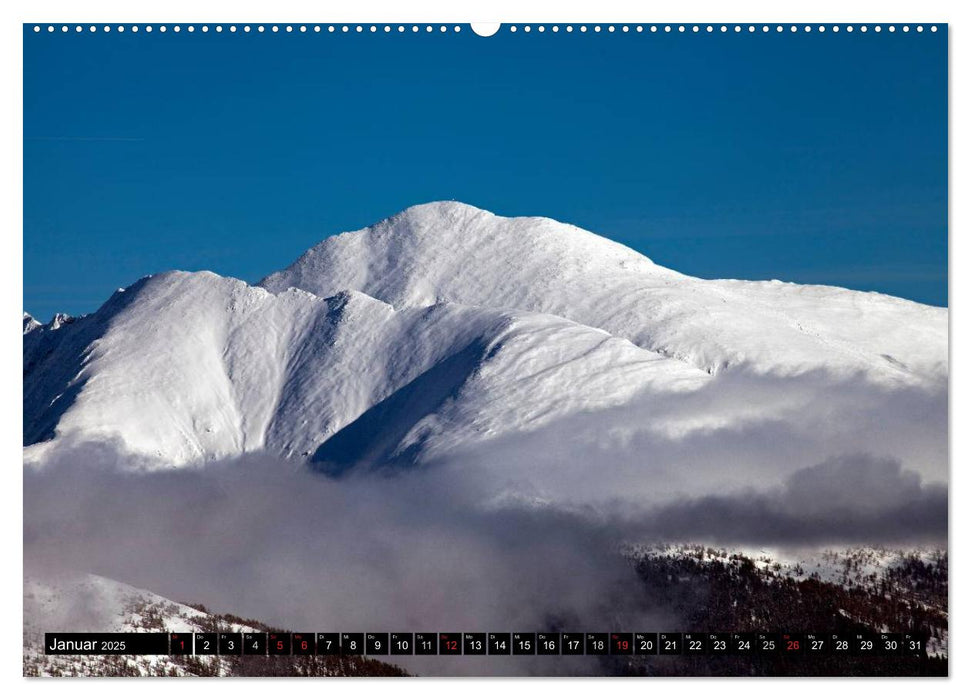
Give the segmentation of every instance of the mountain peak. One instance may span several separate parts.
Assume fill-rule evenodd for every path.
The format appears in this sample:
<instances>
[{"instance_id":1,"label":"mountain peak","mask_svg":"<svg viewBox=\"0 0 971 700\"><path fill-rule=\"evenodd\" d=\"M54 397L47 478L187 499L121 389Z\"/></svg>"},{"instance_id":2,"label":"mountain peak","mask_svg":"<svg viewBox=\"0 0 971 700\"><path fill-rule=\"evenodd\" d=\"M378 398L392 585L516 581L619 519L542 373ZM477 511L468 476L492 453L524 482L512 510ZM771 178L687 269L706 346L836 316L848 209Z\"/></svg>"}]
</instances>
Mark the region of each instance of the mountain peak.
<instances>
[{"instance_id":1,"label":"mountain peak","mask_svg":"<svg viewBox=\"0 0 971 700\"><path fill-rule=\"evenodd\" d=\"M55 313L51 321L48 325L53 331L63 326L72 323L76 320L73 316L63 313L57 312L59 313Z\"/></svg>"},{"instance_id":2,"label":"mountain peak","mask_svg":"<svg viewBox=\"0 0 971 700\"><path fill-rule=\"evenodd\" d=\"M23 316L23 334L25 335L30 332L42 326L42 324L32 317L32 315L24 311Z\"/></svg>"},{"instance_id":3,"label":"mountain peak","mask_svg":"<svg viewBox=\"0 0 971 700\"><path fill-rule=\"evenodd\" d=\"M543 216L503 216L470 204L455 200L438 200L411 206L365 229L342 235L349 236L366 232L386 232L395 236L425 236L433 244L440 241L445 246L451 237L464 236L463 243L467 246L478 244L482 247L509 243L503 234L514 233L517 238L515 243L520 246L530 243L539 243L538 254L548 256L568 256L581 253L595 257L614 254L620 251L634 259L650 262L647 257L610 239L561 221ZM471 232L486 233L486 237L470 236ZM327 243L326 238L317 248Z\"/></svg>"},{"instance_id":4,"label":"mountain peak","mask_svg":"<svg viewBox=\"0 0 971 700\"><path fill-rule=\"evenodd\" d=\"M368 228L324 239L284 270L266 277L259 285L275 294L294 287L325 298L352 288L400 309L451 302L467 306L551 314L600 330L713 374L729 366L750 365L765 371L799 372L818 365L821 357L829 364L898 378L913 373L938 377L947 370L939 349L946 341L946 313L899 299L862 294L838 288L693 278L658 265L634 250L576 226L541 217L504 217L458 201L437 201L413 206ZM901 329L901 313L924 328L920 342ZM905 355L911 360L896 364L885 358ZM767 339L765 328L774 329Z\"/></svg>"},{"instance_id":5,"label":"mountain peak","mask_svg":"<svg viewBox=\"0 0 971 700\"><path fill-rule=\"evenodd\" d=\"M482 214L492 216L496 216L493 212L456 200L433 200L433 201L412 205L389 217L389 219L418 217L423 218L431 217L448 218L459 216L473 216Z\"/></svg>"},{"instance_id":6,"label":"mountain peak","mask_svg":"<svg viewBox=\"0 0 971 700\"><path fill-rule=\"evenodd\" d=\"M78 319L65 313L55 313L50 322L44 324L36 320L30 313L23 312L23 334L25 335L37 329L42 328L48 330L56 330L64 326L75 322Z\"/></svg>"},{"instance_id":7,"label":"mountain peak","mask_svg":"<svg viewBox=\"0 0 971 700\"><path fill-rule=\"evenodd\" d=\"M535 287L569 285L579 280L589 280L598 288L602 280L624 272L666 277L677 274L656 265L646 257L625 246L575 226L544 217L505 217L458 201L437 201L412 206L370 227L324 239L286 269L268 276L259 284L275 294L293 286L327 298L342 289L357 289L396 307L426 306L443 301L508 308L532 309L531 305L520 306L516 297ZM510 299L491 300L482 298L498 287L508 288Z\"/></svg>"}]
</instances>

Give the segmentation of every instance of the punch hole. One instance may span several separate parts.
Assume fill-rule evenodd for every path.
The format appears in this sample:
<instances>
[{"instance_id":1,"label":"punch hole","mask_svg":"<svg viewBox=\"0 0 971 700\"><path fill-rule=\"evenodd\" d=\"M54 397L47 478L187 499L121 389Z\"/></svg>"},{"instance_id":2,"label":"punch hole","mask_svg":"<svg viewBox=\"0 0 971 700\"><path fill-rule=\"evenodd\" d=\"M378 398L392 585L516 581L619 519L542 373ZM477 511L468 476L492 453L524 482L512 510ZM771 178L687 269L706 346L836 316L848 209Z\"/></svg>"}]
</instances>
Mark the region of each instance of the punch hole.
<instances>
[{"instance_id":1,"label":"punch hole","mask_svg":"<svg viewBox=\"0 0 971 700\"><path fill-rule=\"evenodd\" d=\"M499 31L500 24L497 22L472 22L472 33L478 36L492 36Z\"/></svg>"}]
</instances>

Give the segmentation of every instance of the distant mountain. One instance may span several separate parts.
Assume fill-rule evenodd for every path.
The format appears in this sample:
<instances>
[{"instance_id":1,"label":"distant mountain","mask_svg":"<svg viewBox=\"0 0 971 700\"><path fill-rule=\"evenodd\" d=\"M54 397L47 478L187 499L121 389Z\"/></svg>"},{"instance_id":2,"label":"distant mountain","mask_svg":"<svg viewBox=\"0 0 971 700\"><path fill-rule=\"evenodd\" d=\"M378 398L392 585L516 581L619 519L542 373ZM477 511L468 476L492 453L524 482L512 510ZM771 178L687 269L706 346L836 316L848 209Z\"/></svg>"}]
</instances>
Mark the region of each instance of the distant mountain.
<instances>
[{"instance_id":1,"label":"distant mountain","mask_svg":"<svg viewBox=\"0 0 971 700\"><path fill-rule=\"evenodd\" d=\"M77 319L59 317L45 326L24 315L24 460L34 464L62 444L108 443L143 466L181 466L260 450L317 461L336 472L363 462L420 462L502 436L532 431L561 418L622 406L636 398L675 396L703 388L722 370L786 377L816 371L887 387L945 387L948 373L948 311L891 297L820 286L692 278L664 268L628 248L578 228L542 218L504 218L454 201L415 206L370 228L325 239L289 267L254 286L210 273L170 272L145 278L114 294L96 313Z\"/></svg>"},{"instance_id":2,"label":"distant mountain","mask_svg":"<svg viewBox=\"0 0 971 700\"><path fill-rule=\"evenodd\" d=\"M667 545L655 547L632 547L627 553L643 584L645 597L662 610L677 610L681 628L701 633L777 631L781 632L875 636L881 632L907 633L921 642L920 653L876 656L839 654L689 655L666 657L602 657L608 674L694 676L946 676L948 672L948 554L942 550L899 550L863 547L802 553L796 561L777 553L741 551L696 545Z\"/></svg>"}]
</instances>

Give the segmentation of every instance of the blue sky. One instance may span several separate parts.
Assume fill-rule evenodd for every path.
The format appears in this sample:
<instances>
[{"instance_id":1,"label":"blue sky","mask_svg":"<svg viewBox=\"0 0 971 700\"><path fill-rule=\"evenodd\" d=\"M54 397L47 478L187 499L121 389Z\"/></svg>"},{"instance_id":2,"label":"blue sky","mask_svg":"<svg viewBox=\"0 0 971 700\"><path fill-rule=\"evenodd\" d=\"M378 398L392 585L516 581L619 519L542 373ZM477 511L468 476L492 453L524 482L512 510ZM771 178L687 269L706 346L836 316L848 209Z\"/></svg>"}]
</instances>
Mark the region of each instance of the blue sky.
<instances>
[{"instance_id":1,"label":"blue sky","mask_svg":"<svg viewBox=\"0 0 971 700\"><path fill-rule=\"evenodd\" d=\"M747 34L521 33L479 38L469 31L427 34L145 33L36 33L24 28L24 309L45 320L58 311L92 312L118 287L163 269L206 269L252 281L282 267L327 235L367 226L411 204L455 198L506 215L545 215L582 226L635 248L661 264L701 277L772 278L880 291L938 305L947 304L947 32Z\"/></svg>"}]
</instances>

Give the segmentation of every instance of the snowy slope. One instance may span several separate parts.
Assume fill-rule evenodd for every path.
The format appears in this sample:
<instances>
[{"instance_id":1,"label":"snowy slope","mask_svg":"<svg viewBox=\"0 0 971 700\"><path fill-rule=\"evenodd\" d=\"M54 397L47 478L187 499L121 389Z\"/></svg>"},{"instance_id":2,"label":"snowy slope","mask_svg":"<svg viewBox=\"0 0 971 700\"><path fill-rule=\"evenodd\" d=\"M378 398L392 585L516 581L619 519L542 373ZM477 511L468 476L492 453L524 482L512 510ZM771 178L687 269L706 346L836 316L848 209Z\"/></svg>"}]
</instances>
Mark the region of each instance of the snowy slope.
<instances>
[{"instance_id":1,"label":"snowy slope","mask_svg":"<svg viewBox=\"0 0 971 700\"><path fill-rule=\"evenodd\" d=\"M508 431L527 430L569 413L623 404L634 392L654 386L675 391L694 388L708 378L704 373L595 330L556 317L445 304L399 310L359 292L343 292L326 300L295 289L276 294L210 273L173 272L145 279L113 297L101 310L25 345L25 445L48 439L27 451L28 461L38 458L61 441L107 441L156 462L178 465L266 449L288 456L312 456L326 440L361 417L362 422L319 456L337 464L433 448L436 439L451 445Z\"/></svg>"},{"instance_id":2,"label":"snowy slope","mask_svg":"<svg viewBox=\"0 0 971 700\"><path fill-rule=\"evenodd\" d=\"M42 327L42 324L35 319L29 314L25 312L23 315L23 334L26 335L32 331Z\"/></svg>"},{"instance_id":3,"label":"snowy slope","mask_svg":"<svg viewBox=\"0 0 971 700\"><path fill-rule=\"evenodd\" d=\"M947 375L947 311L875 293L863 293L831 287L765 282L695 279L662 267L631 249L581 229L544 218L506 218L457 202L436 202L410 208L370 228L325 239L285 270L268 276L261 284L275 293L292 286L326 296L340 289L357 289L397 307L421 306L444 300L470 305L522 309L558 315L632 341L638 346L678 358L709 371L742 364L762 372L793 373L822 367L837 373L862 372L877 380L891 382L918 382Z\"/></svg>"},{"instance_id":4,"label":"snowy slope","mask_svg":"<svg viewBox=\"0 0 971 700\"><path fill-rule=\"evenodd\" d=\"M24 675L65 676L106 675L108 665L115 666L113 676L118 674L117 666L127 667L126 675L185 675L182 667L166 656L117 657L90 655L47 656L43 651L44 634L50 632L208 632L216 629L234 632L257 631L251 627L215 617L211 614L165 598L157 594L93 574L25 575L23 596L24 606ZM219 664L219 659L212 659L210 663Z\"/></svg>"},{"instance_id":5,"label":"snowy slope","mask_svg":"<svg viewBox=\"0 0 971 700\"><path fill-rule=\"evenodd\" d=\"M93 574L69 574L46 577L26 576L24 582L24 633L31 645L40 646L45 632L83 632L184 631L208 631L207 614L196 609L167 599L154 593ZM232 626L232 631L249 631L250 627Z\"/></svg>"},{"instance_id":6,"label":"snowy slope","mask_svg":"<svg viewBox=\"0 0 971 700\"><path fill-rule=\"evenodd\" d=\"M24 315L24 461L37 465L60 448L93 442L110 444L142 466L186 465L264 449L288 457L307 457L338 471L363 461L418 461L504 435L532 431L561 418L697 390L724 368L785 375L815 370L889 386L944 387L947 376L947 311L881 295L771 282L706 281L683 276L607 239L545 218L506 219L463 204L443 202L414 207L371 228L326 239L290 267L254 286L210 273L171 272L147 278L115 293L96 313L77 319L59 316L45 326Z\"/></svg>"}]
</instances>

